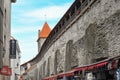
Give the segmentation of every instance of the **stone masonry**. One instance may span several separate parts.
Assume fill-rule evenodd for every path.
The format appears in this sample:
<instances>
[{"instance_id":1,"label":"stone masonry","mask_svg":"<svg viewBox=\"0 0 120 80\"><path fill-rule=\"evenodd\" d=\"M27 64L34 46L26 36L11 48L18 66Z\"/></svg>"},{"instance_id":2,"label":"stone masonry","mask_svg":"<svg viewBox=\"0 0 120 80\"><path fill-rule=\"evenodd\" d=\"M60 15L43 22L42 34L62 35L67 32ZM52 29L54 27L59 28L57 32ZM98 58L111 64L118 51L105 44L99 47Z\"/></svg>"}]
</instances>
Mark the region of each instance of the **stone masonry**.
<instances>
[{"instance_id":1,"label":"stone masonry","mask_svg":"<svg viewBox=\"0 0 120 80\"><path fill-rule=\"evenodd\" d=\"M40 74L41 77L45 77L50 75L71 70L72 68L88 64L105 59L106 58L118 55L120 55L120 0L96 0L95 3L90 6L85 13L81 15L82 14L77 15L77 16L72 22L71 20L71 24L67 25L68 28L66 28L60 33L61 35L46 51L43 56L41 60L37 63L39 69L40 68L41 68L39 72L45 72ZM43 68L45 70L41 71Z\"/></svg>"}]
</instances>

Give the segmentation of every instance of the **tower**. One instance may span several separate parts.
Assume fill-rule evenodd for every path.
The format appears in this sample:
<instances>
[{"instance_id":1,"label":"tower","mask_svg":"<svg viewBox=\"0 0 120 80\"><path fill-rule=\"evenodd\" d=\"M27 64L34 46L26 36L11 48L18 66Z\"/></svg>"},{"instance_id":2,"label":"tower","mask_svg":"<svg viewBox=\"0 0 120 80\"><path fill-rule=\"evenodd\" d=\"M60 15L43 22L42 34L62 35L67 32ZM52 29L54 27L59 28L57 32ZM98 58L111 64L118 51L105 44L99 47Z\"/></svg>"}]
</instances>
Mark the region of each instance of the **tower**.
<instances>
[{"instance_id":1,"label":"tower","mask_svg":"<svg viewBox=\"0 0 120 80\"><path fill-rule=\"evenodd\" d=\"M51 32L51 28L49 26L47 22L45 22L41 31L39 29L38 34L38 41L37 39L38 45L38 52L39 52L44 42L50 33Z\"/></svg>"}]
</instances>

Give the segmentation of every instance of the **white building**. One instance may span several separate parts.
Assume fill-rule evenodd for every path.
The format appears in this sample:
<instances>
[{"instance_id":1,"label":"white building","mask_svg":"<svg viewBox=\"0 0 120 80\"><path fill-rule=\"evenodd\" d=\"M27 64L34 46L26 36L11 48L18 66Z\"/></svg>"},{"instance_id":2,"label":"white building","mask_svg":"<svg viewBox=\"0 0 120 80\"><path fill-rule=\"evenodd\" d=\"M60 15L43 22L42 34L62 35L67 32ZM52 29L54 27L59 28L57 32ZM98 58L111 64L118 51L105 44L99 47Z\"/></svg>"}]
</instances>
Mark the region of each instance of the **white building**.
<instances>
[{"instance_id":1,"label":"white building","mask_svg":"<svg viewBox=\"0 0 120 80\"><path fill-rule=\"evenodd\" d=\"M21 58L19 45L17 40L12 37L11 36L10 45L11 49L10 53L11 65L12 71L11 80L19 80L20 78L20 58ZM15 44L15 45L14 46L14 44Z\"/></svg>"}]
</instances>

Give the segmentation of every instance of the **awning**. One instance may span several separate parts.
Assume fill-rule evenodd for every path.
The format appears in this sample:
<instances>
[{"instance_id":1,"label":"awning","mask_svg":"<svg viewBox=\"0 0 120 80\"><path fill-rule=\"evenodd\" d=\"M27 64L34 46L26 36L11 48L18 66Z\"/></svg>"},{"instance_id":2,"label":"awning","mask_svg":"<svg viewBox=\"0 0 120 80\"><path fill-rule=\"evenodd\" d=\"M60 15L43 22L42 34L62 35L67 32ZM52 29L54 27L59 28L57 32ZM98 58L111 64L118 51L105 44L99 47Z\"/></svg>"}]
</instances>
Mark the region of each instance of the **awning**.
<instances>
[{"instance_id":1,"label":"awning","mask_svg":"<svg viewBox=\"0 0 120 80\"><path fill-rule=\"evenodd\" d=\"M54 76L50 76L46 78L41 79L43 80L56 80L57 76L56 75Z\"/></svg>"},{"instance_id":2,"label":"awning","mask_svg":"<svg viewBox=\"0 0 120 80\"><path fill-rule=\"evenodd\" d=\"M101 62L88 65L80 67L75 68L76 72L77 71L90 70L96 68L98 68L104 66L109 62L106 61L102 62Z\"/></svg>"},{"instance_id":3,"label":"awning","mask_svg":"<svg viewBox=\"0 0 120 80\"><path fill-rule=\"evenodd\" d=\"M71 70L71 71L61 73L56 76L60 77L69 76L74 76L74 74L75 70Z\"/></svg>"}]
</instances>

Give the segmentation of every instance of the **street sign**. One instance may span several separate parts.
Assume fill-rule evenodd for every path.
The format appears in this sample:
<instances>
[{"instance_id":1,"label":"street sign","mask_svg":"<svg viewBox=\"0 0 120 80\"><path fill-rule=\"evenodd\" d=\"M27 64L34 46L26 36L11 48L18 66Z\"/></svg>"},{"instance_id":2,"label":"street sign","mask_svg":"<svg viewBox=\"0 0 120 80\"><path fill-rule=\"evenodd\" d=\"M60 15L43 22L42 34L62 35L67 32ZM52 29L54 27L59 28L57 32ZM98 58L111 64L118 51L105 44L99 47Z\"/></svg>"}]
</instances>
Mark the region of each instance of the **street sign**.
<instances>
[{"instance_id":1,"label":"street sign","mask_svg":"<svg viewBox=\"0 0 120 80\"><path fill-rule=\"evenodd\" d=\"M7 66L3 66L0 70L0 74L2 75L11 76L12 74L12 69Z\"/></svg>"}]
</instances>

